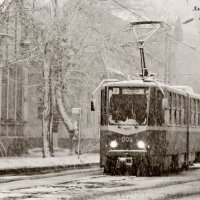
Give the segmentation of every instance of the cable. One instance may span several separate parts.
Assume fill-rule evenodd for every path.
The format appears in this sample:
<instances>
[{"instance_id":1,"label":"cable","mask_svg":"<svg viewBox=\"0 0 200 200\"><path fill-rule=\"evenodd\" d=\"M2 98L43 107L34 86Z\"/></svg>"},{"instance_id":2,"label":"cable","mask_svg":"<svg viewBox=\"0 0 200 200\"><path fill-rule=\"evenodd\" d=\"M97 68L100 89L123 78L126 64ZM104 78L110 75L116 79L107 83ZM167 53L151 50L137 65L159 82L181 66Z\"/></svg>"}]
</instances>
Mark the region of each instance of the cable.
<instances>
[{"instance_id":1,"label":"cable","mask_svg":"<svg viewBox=\"0 0 200 200\"><path fill-rule=\"evenodd\" d=\"M125 6L121 4L114 0L110 0L117 4L123 8L127 10L134 15L141 18L142 19L147 20L147 19L136 13L129 9ZM172 36L171 35L167 35L167 36L172 38L173 39L177 42L184 45L185 46L193 50L198 52L199 54L200 52L199 50L196 50L196 48L189 45L183 42L181 42L176 39ZM188 3L188 0L187 1Z\"/></svg>"},{"instance_id":2,"label":"cable","mask_svg":"<svg viewBox=\"0 0 200 200\"><path fill-rule=\"evenodd\" d=\"M131 13L140 18L144 20L148 20L147 19L141 16L129 9L125 6L114 0L112 0L113 2L119 5L123 8L127 10Z\"/></svg>"}]
</instances>

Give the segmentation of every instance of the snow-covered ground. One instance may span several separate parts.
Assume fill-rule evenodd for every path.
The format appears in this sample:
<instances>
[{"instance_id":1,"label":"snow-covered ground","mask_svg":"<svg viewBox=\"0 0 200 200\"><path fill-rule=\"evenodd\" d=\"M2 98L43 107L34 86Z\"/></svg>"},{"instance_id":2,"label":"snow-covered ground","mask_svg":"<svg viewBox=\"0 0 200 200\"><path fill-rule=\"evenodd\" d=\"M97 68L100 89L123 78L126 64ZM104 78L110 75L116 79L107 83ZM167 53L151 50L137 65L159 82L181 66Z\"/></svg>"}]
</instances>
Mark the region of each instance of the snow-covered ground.
<instances>
[{"instance_id":1,"label":"snow-covered ground","mask_svg":"<svg viewBox=\"0 0 200 200\"><path fill-rule=\"evenodd\" d=\"M2 183L0 186L0 199L52 199L57 200L55 199L99 200L168 200L172 199L195 200L200 199L200 164L194 166L187 171L184 171L179 174L172 174L168 176L156 177L146 177L124 176L111 176L99 174L86 174L81 177L81 173L71 174L62 174L49 177L29 178L22 180Z\"/></svg>"},{"instance_id":2,"label":"snow-covered ground","mask_svg":"<svg viewBox=\"0 0 200 200\"><path fill-rule=\"evenodd\" d=\"M31 168L40 167L51 167L73 165L80 164L95 163L99 163L99 154L97 153L88 153L81 155L78 159L78 155L75 155L69 156L69 151L67 150L59 150L55 151L54 157L44 158L42 158L42 153L40 149L35 149L31 151L30 151L28 156L22 157L10 157L8 158L4 157L0 158L0 170L7 169Z\"/></svg>"}]
</instances>

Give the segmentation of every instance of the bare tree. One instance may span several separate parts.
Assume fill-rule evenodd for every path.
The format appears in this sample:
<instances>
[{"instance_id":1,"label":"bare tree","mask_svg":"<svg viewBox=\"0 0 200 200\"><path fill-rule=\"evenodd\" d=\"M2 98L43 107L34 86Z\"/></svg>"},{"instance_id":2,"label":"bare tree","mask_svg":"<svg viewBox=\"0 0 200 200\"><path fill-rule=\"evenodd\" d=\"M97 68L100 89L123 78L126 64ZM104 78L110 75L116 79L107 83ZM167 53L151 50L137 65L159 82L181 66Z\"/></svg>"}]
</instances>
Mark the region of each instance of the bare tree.
<instances>
[{"instance_id":1,"label":"bare tree","mask_svg":"<svg viewBox=\"0 0 200 200\"><path fill-rule=\"evenodd\" d=\"M77 0L73 1L69 1L60 8L56 0L52 0L50 4L46 5L34 6L34 10L29 16L32 24L31 28L34 38L32 42L35 48L40 46L34 54L37 58L35 65L40 66L40 71L43 75L42 78L43 82L41 86L43 95L43 131L42 129L43 139L44 157L52 156L52 132L53 114L57 104L59 112L69 134L72 139L76 131L76 127L74 127L74 123L71 117L71 107L77 106L82 107L89 103L79 101L80 93L91 93L102 78L106 77L108 73L125 70L124 74L134 72L139 66L139 57L136 48L126 44L135 42L131 34L127 29L129 28L128 24L112 16L106 11L102 9L101 4L94 5L91 1Z\"/></svg>"}]
</instances>

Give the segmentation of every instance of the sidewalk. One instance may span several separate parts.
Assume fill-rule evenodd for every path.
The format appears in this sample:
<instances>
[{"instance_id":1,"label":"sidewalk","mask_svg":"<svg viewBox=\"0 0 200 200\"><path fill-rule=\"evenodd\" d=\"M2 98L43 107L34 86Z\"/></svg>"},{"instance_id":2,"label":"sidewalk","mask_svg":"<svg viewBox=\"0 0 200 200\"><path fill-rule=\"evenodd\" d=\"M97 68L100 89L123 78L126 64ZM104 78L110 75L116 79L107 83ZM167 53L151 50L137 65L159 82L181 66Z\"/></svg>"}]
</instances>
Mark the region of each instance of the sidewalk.
<instances>
[{"instance_id":1,"label":"sidewalk","mask_svg":"<svg viewBox=\"0 0 200 200\"><path fill-rule=\"evenodd\" d=\"M78 158L78 155L69 156L69 151L65 149L66 150L62 149L55 150L55 156L53 157L46 158L42 158L42 154L41 149L34 149L29 151L29 155L21 157L1 157L0 160L0 175L5 174L11 174L32 173L36 173L48 171L55 171L63 169L89 168L90 167L95 166L99 166L99 153L85 153Z\"/></svg>"}]
</instances>

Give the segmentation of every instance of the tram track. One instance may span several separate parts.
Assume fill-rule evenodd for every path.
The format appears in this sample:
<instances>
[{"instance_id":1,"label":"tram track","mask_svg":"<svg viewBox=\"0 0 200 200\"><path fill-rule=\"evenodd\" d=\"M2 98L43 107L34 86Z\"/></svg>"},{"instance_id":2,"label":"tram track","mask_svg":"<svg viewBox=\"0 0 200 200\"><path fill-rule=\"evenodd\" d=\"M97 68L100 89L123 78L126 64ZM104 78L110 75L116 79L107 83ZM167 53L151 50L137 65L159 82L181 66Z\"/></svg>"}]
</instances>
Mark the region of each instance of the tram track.
<instances>
[{"instance_id":1,"label":"tram track","mask_svg":"<svg viewBox=\"0 0 200 200\"><path fill-rule=\"evenodd\" d=\"M128 195L135 198L130 198L141 200L148 199L150 198L137 198L141 195L153 195L157 193L162 195L150 199L154 200L165 200L186 198L195 195L200 195L200 176L198 176L200 169L186 171L176 175L157 177L146 177L124 176L114 176L104 175L101 168L97 168L95 169L89 169L80 171L76 170L44 175L30 176L22 180L5 183L5 187L0 184L0 189L3 195L7 195L14 198L13 194L22 194L22 199L26 199L31 194L33 198L40 197L46 199L45 194L59 196L63 199L84 200L89 199L102 200L115 200ZM181 188L190 188L194 185L195 187L190 190L185 190ZM16 183L17 187L11 187L10 184L14 184ZM29 184L31 178L33 179L31 184ZM9 189L6 188L9 185ZM176 189L176 191L172 190Z\"/></svg>"},{"instance_id":2,"label":"tram track","mask_svg":"<svg viewBox=\"0 0 200 200\"><path fill-rule=\"evenodd\" d=\"M29 181L34 182L36 183L30 186L37 185L38 185L40 181L42 181L40 185L53 182L51 183L54 184L60 184L64 182L65 182L63 177L69 178L67 179L69 180L65 183L69 183L75 180L79 177L84 177L94 175L98 175L103 173L102 169L95 167L94 168L84 169L80 169L70 170L59 172L55 172L51 173L43 174L20 176L1 176L0 179L0 190L2 190L4 188L4 184L5 186L10 183L12 184L19 183L19 187L14 187L9 190L15 190L27 188L31 187L28 185L30 184L24 186L20 187L20 182Z\"/></svg>"},{"instance_id":3,"label":"tram track","mask_svg":"<svg viewBox=\"0 0 200 200\"><path fill-rule=\"evenodd\" d=\"M190 197L200 195L200 191L198 192L188 192L184 194L182 193L178 193L174 195L168 195L165 197L154 199L157 200L164 200L177 199L181 199L181 200L186 197Z\"/></svg>"},{"instance_id":4,"label":"tram track","mask_svg":"<svg viewBox=\"0 0 200 200\"><path fill-rule=\"evenodd\" d=\"M90 194L82 196L80 196L76 198L73 197L72 199L75 200L86 200L84 199L92 200L94 199L94 195L99 197L95 199L97 200L100 199L109 199L105 196L109 197L110 200L119 199L118 197L126 196L128 195L126 194L131 192L133 197L132 199L138 199L138 200L140 199L136 197L141 195L140 194L144 192L148 194L150 190L154 191L156 189L167 189L167 187L172 186L176 187L183 184L193 182L199 182L200 180L198 179L199 180L185 181L168 184L162 185L158 185L153 187L135 188L132 185L131 188L121 189L117 191L116 192L116 187L115 189L111 191L97 192L94 194L91 192ZM193 191L191 192L178 192L174 194L167 194L163 197L156 198L152 198L152 200L164 200L177 199L181 199L185 197L195 196L200 195L200 191ZM110 198L111 195L113 195L113 198ZM146 199L150 199L148 198L146 198L142 199L141 197L142 200ZM118 187L122 187L120 186L118 185ZM93 186L89 187L92 188L92 187Z\"/></svg>"},{"instance_id":5,"label":"tram track","mask_svg":"<svg viewBox=\"0 0 200 200\"><path fill-rule=\"evenodd\" d=\"M158 198L153 198L151 199L159 200L180 199L184 197L187 197L195 195L200 195L199 189L196 191L187 192L183 190L182 192L178 191L172 194L168 193L169 192L173 191L173 188L179 188L176 190L178 190L182 187L184 187L194 185L200 185L200 178L190 177L189 178L178 175L179 176L173 176L171 181L169 177L154 177L149 178L143 177L134 177L132 180L132 184L130 184L126 181L121 182L121 183L113 181L110 185L105 183L105 184L101 182L99 185L96 182L93 187L91 182L84 182L84 184L86 184L90 185L90 188L95 188L95 192L93 194L92 189L88 194L88 195L79 196L78 198L74 198L72 199L78 200L93 199L94 195L98 196L97 200L100 199L107 199L106 197L114 195L114 196L118 195L118 197L120 196L127 195L127 193L132 193L134 198L135 194L137 196L144 193L148 194L149 193L153 193L157 191L162 191L162 190L166 192L166 195ZM148 181L151 186L139 184L137 183L141 182L146 182L144 181ZM81 187L80 182L78 184L79 186L79 190ZM113 196L112 200L115 199L120 199L118 198L114 198ZM153 181L149 180L152 178L155 180ZM101 191L105 189L104 193ZM175 179L181 179L176 181ZM157 181L160 183L155 183ZM86 187L88 186L83 186Z\"/></svg>"}]
</instances>

